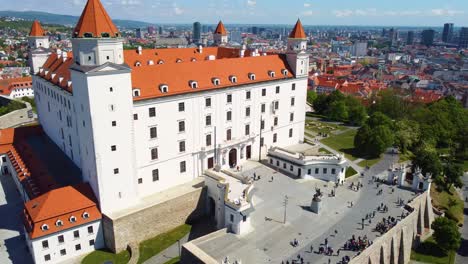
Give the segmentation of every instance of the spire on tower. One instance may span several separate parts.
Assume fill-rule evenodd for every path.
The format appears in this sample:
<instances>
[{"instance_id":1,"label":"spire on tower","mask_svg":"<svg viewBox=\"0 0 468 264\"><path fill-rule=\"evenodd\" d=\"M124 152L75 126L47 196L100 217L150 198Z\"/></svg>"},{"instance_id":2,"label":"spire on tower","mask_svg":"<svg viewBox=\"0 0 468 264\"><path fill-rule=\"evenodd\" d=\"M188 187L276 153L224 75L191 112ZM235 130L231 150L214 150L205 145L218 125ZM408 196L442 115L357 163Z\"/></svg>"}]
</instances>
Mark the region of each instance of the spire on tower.
<instances>
[{"instance_id":1,"label":"spire on tower","mask_svg":"<svg viewBox=\"0 0 468 264\"><path fill-rule=\"evenodd\" d=\"M294 27L289 36L289 38L296 39L306 39L307 37L305 33L304 29L300 20L301 19L298 19Z\"/></svg>"},{"instance_id":2,"label":"spire on tower","mask_svg":"<svg viewBox=\"0 0 468 264\"><path fill-rule=\"evenodd\" d=\"M219 22L214 32L214 34L219 34L223 36L227 36L227 32L223 23L221 22L223 21L219 21Z\"/></svg>"},{"instance_id":3,"label":"spire on tower","mask_svg":"<svg viewBox=\"0 0 468 264\"><path fill-rule=\"evenodd\" d=\"M119 32L117 28L114 24L100 1L101 0L88 0L88 1L76 26L73 33L74 38L89 38L112 37L119 37Z\"/></svg>"},{"instance_id":4,"label":"spire on tower","mask_svg":"<svg viewBox=\"0 0 468 264\"><path fill-rule=\"evenodd\" d=\"M39 21L38 20L34 20L29 34L30 37L41 37L45 36L45 32L41 26Z\"/></svg>"}]
</instances>

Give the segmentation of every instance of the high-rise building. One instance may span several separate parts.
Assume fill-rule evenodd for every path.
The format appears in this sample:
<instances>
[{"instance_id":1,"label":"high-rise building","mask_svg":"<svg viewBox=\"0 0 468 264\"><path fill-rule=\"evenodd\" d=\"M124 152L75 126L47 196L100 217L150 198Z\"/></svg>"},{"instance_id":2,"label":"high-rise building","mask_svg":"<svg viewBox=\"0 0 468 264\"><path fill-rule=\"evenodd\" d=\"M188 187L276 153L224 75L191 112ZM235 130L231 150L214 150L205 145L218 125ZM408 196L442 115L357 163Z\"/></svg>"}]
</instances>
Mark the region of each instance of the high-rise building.
<instances>
[{"instance_id":1,"label":"high-rise building","mask_svg":"<svg viewBox=\"0 0 468 264\"><path fill-rule=\"evenodd\" d=\"M468 27L462 27L460 31L459 42L459 47L462 48L468 48Z\"/></svg>"},{"instance_id":2,"label":"high-rise building","mask_svg":"<svg viewBox=\"0 0 468 264\"><path fill-rule=\"evenodd\" d=\"M407 35L407 39L406 44L409 45L413 45L414 41L414 31L408 31Z\"/></svg>"},{"instance_id":3,"label":"high-rise building","mask_svg":"<svg viewBox=\"0 0 468 264\"><path fill-rule=\"evenodd\" d=\"M351 55L357 57L362 57L367 55L367 42L355 42L351 48Z\"/></svg>"},{"instance_id":4,"label":"high-rise building","mask_svg":"<svg viewBox=\"0 0 468 264\"><path fill-rule=\"evenodd\" d=\"M148 32L148 34L153 35L157 34L156 33L156 28L153 26L148 26L147 30Z\"/></svg>"},{"instance_id":5,"label":"high-rise building","mask_svg":"<svg viewBox=\"0 0 468 264\"><path fill-rule=\"evenodd\" d=\"M163 34L163 30L162 26L159 26L158 30L158 34L161 35Z\"/></svg>"},{"instance_id":6,"label":"high-rise building","mask_svg":"<svg viewBox=\"0 0 468 264\"><path fill-rule=\"evenodd\" d=\"M143 37L142 29L141 28L137 28L136 31L136 38L140 39L144 38Z\"/></svg>"},{"instance_id":7,"label":"high-rise building","mask_svg":"<svg viewBox=\"0 0 468 264\"><path fill-rule=\"evenodd\" d=\"M201 23L199 22L195 22L193 25L193 35L192 37L193 43L199 43L201 39Z\"/></svg>"},{"instance_id":8,"label":"high-rise building","mask_svg":"<svg viewBox=\"0 0 468 264\"><path fill-rule=\"evenodd\" d=\"M422 31L421 40L421 44L428 46L432 46L434 41L434 39L435 31L431 29L427 29Z\"/></svg>"},{"instance_id":9,"label":"high-rise building","mask_svg":"<svg viewBox=\"0 0 468 264\"><path fill-rule=\"evenodd\" d=\"M388 33L389 40L391 41L391 45L394 46L396 46L398 41L398 30L396 30L393 28L391 28Z\"/></svg>"},{"instance_id":10,"label":"high-rise building","mask_svg":"<svg viewBox=\"0 0 468 264\"><path fill-rule=\"evenodd\" d=\"M381 36L384 37L387 35L387 31L384 27L382 30L382 32Z\"/></svg>"},{"instance_id":11,"label":"high-rise building","mask_svg":"<svg viewBox=\"0 0 468 264\"><path fill-rule=\"evenodd\" d=\"M234 30L230 32L230 41L238 43L242 43L242 39L241 32L238 30Z\"/></svg>"},{"instance_id":12,"label":"high-rise building","mask_svg":"<svg viewBox=\"0 0 468 264\"><path fill-rule=\"evenodd\" d=\"M256 35L260 32L259 31L258 27L254 26L253 28L252 26L252 33Z\"/></svg>"},{"instance_id":13,"label":"high-rise building","mask_svg":"<svg viewBox=\"0 0 468 264\"><path fill-rule=\"evenodd\" d=\"M445 26L444 27L442 37L442 41L446 43L449 43L452 39L453 34L453 30L454 24L452 23L447 23L443 25Z\"/></svg>"}]
</instances>

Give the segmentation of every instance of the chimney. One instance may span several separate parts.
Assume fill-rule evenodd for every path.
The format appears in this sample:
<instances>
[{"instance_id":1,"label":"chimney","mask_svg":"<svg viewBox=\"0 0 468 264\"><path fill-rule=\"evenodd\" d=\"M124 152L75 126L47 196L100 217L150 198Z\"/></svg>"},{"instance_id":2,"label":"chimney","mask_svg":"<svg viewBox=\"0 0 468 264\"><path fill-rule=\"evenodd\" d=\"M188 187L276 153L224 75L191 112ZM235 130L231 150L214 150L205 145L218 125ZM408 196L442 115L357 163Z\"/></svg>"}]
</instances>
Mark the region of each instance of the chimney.
<instances>
[{"instance_id":1,"label":"chimney","mask_svg":"<svg viewBox=\"0 0 468 264\"><path fill-rule=\"evenodd\" d=\"M64 63L67 59L67 55L68 57L67 52L63 51L62 54L62 58Z\"/></svg>"},{"instance_id":2,"label":"chimney","mask_svg":"<svg viewBox=\"0 0 468 264\"><path fill-rule=\"evenodd\" d=\"M198 50L201 55L203 52L203 46L201 45L200 44Z\"/></svg>"},{"instance_id":3,"label":"chimney","mask_svg":"<svg viewBox=\"0 0 468 264\"><path fill-rule=\"evenodd\" d=\"M143 47L139 46L137 48L137 53L140 55L142 55L142 48Z\"/></svg>"}]
</instances>

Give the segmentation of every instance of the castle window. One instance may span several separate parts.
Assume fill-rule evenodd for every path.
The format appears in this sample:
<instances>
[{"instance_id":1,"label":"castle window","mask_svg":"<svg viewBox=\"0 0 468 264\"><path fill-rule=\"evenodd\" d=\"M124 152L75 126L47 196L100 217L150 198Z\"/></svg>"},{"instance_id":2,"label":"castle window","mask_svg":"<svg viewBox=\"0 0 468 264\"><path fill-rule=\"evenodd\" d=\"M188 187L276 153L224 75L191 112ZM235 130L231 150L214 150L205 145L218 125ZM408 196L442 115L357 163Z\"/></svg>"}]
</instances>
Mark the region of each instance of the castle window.
<instances>
[{"instance_id":1,"label":"castle window","mask_svg":"<svg viewBox=\"0 0 468 264\"><path fill-rule=\"evenodd\" d=\"M159 179L159 171L158 169L154 169L153 171L152 169L152 174L153 182L158 181Z\"/></svg>"},{"instance_id":2,"label":"castle window","mask_svg":"<svg viewBox=\"0 0 468 264\"><path fill-rule=\"evenodd\" d=\"M90 216L88 212L84 212L82 216L84 219L90 218L88 217Z\"/></svg>"},{"instance_id":3,"label":"castle window","mask_svg":"<svg viewBox=\"0 0 468 264\"><path fill-rule=\"evenodd\" d=\"M249 73L248 76L250 80L254 81L256 78L255 74L253 73Z\"/></svg>"},{"instance_id":4,"label":"castle window","mask_svg":"<svg viewBox=\"0 0 468 264\"><path fill-rule=\"evenodd\" d=\"M177 59L176 62L177 63L181 63L183 61L181 59Z\"/></svg>"},{"instance_id":5,"label":"castle window","mask_svg":"<svg viewBox=\"0 0 468 264\"><path fill-rule=\"evenodd\" d=\"M273 71L269 71L269 73L268 73L271 78L274 78L275 76L275 72Z\"/></svg>"},{"instance_id":6,"label":"castle window","mask_svg":"<svg viewBox=\"0 0 468 264\"><path fill-rule=\"evenodd\" d=\"M140 90L138 89L134 89L133 92L133 96L135 97L139 97L140 95Z\"/></svg>"},{"instance_id":7,"label":"castle window","mask_svg":"<svg viewBox=\"0 0 468 264\"><path fill-rule=\"evenodd\" d=\"M101 37L109 38L110 36L110 34L106 32L102 32L104 33L101 33Z\"/></svg>"},{"instance_id":8,"label":"castle window","mask_svg":"<svg viewBox=\"0 0 468 264\"><path fill-rule=\"evenodd\" d=\"M137 61L136 63L135 61L135 66L138 67L139 67L141 66L141 62Z\"/></svg>"},{"instance_id":9,"label":"castle window","mask_svg":"<svg viewBox=\"0 0 468 264\"><path fill-rule=\"evenodd\" d=\"M69 219L69 221L73 223L76 222L76 217L75 216L71 216Z\"/></svg>"},{"instance_id":10,"label":"castle window","mask_svg":"<svg viewBox=\"0 0 468 264\"><path fill-rule=\"evenodd\" d=\"M43 242L42 240L42 245L43 249L48 249L49 247L48 240L44 240Z\"/></svg>"},{"instance_id":11,"label":"castle window","mask_svg":"<svg viewBox=\"0 0 468 264\"><path fill-rule=\"evenodd\" d=\"M113 87L110 87L109 90L111 92L113 92Z\"/></svg>"},{"instance_id":12,"label":"castle window","mask_svg":"<svg viewBox=\"0 0 468 264\"><path fill-rule=\"evenodd\" d=\"M43 231L45 231L49 230L49 226L47 224L43 224L41 227L42 232Z\"/></svg>"},{"instance_id":13,"label":"castle window","mask_svg":"<svg viewBox=\"0 0 468 264\"><path fill-rule=\"evenodd\" d=\"M159 60L158 63L159 64L164 64L164 61L163 60Z\"/></svg>"},{"instance_id":14,"label":"castle window","mask_svg":"<svg viewBox=\"0 0 468 264\"><path fill-rule=\"evenodd\" d=\"M288 70L284 69L283 68L282 72L284 76L287 76L288 74Z\"/></svg>"},{"instance_id":15,"label":"castle window","mask_svg":"<svg viewBox=\"0 0 468 264\"><path fill-rule=\"evenodd\" d=\"M186 163L187 162L183 161L181 162L180 163L180 173L185 173L186 171Z\"/></svg>"},{"instance_id":16,"label":"castle window","mask_svg":"<svg viewBox=\"0 0 468 264\"><path fill-rule=\"evenodd\" d=\"M56 226L63 226L63 222L61 220L57 220L56 222Z\"/></svg>"},{"instance_id":17,"label":"castle window","mask_svg":"<svg viewBox=\"0 0 468 264\"><path fill-rule=\"evenodd\" d=\"M191 87L191 88L196 89L194 88L198 88L198 84L197 81L190 81L189 83Z\"/></svg>"},{"instance_id":18,"label":"castle window","mask_svg":"<svg viewBox=\"0 0 468 264\"><path fill-rule=\"evenodd\" d=\"M161 86L160 84L160 89L162 93L167 93L168 91L168 85L162 84Z\"/></svg>"},{"instance_id":19,"label":"castle window","mask_svg":"<svg viewBox=\"0 0 468 264\"><path fill-rule=\"evenodd\" d=\"M119 169L117 168L114 169L114 174L119 174Z\"/></svg>"},{"instance_id":20,"label":"castle window","mask_svg":"<svg viewBox=\"0 0 468 264\"><path fill-rule=\"evenodd\" d=\"M218 78L213 78L212 81L212 83L216 86L220 85L220 79Z\"/></svg>"},{"instance_id":21,"label":"castle window","mask_svg":"<svg viewBox=\"0 0 468 264\"><path fill-rule=\"evenodd\" d=\"M158 158L158 150L157 148L153 148L152 150L151 148L151 160L157 160Z\"/></svg>"},{"instance_id":22,"label":"castle window","mask_svg":"<svg viewBox=\"0 0 468 264\"><path fill-rule=\"evenodd\" d=\"M111 147L111 151L116 151L116 145L112 145Z\"/></svg>"},{"instance_id":23,"label":"castle window","mask_svg":"<svg viewBox=\"0 0 468 264\"><path fill-rule=\"evenodd\" d=\"M93 36L93 34L88 32L86 33L85 33L82 35L86 38L92 38Z\"/></svg>"},{"instance_id":24,"label":"castle window","mask_svg":"<svg viewBox=\"0 0 468 264\"><path fill-rule=\"evenodd\" d=\"M233 83L237 83L237 77L232 75L232 76L229 77L229 80Z\"/></svg>"},{"instance_id":25,"label":"castle window","mask_svg":"<svg viewBox=\"0 0 468 264\"><path fill-rule=\"evenodd\" d=\"M192 58L191 61L191 62L195 62L196 60L196 58Z\"/></svg>"},{"instance_id":26,"label":"castle window","mask_svg":"<svg viewBox=\"0 0 468 264\"><path fill-rule=\"evenodd\" d=\"M155 117L156 116L156 112L155 107L151 107L150 109L149 107L149 117Z\"/></svg>"},{"instance_id":27,"label":"castle window","mask_svg":"<svg viewBox=\"0 0 468 264\"><path fill-rule=\"evenodd\" d=\"M143 183L143 179L141 178L138 179L138 184L142 184Z\"/></svg>"},{"instance_id":28,"label":"castle window","mask_svg":"<svg viewBox=\"0 0 468 264\"><path fill-rule=\"evenodd\" d=\"M154 65L154 61L153 60L149 60L148 63L148 65Z\"/></svg>"}]
</instances>

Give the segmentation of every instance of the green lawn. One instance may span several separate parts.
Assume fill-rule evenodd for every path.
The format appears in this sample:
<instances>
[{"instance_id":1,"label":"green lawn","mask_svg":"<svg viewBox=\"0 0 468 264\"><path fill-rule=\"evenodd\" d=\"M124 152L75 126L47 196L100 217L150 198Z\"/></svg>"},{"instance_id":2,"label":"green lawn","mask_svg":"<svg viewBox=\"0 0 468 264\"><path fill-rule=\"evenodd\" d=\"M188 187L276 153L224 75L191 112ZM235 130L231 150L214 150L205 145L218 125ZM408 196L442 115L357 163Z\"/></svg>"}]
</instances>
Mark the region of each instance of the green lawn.
<instances>
[{"instance_id":1,"label":"green lawn","mask_svg":"<svg viewBox=\"0 0 468 264\"><path fill-rule=\"evenodd\" d=\"M139 246L140 257L139 258L138 263L142 263L170 246L175 243L189 233L191 229L191 225L184 224L172 230L157 236L151 239L141 242Z\"/></svg>"},{"instance_id":2,"label":"green lawn","mask_svg":"<svg viewBox=\"0 0 468 264\"><path fill-rule=\"evenodd\" d=\"M305 129L316 133L320 133L331 134L334 132L349 129L341 125L338 125L320 121L316 120L312 121L308 120L307 122L306 120L306 125Z\"/></svg>"},{"instance_id":3,"label":"green lawn","mask_svg":"<svg viewBox=\"0 0 468 264\"><path fill-rule=\"evenodd\" d=\"M444 190L439 190L435 184L431 184L431 192L432 202L433 206L437 208L446 212L446 216L460 224L462 224L464 219L464 202L459 196L457 192L454 187L451 188L450 193Z\"/></svg>"},{"instance_id":4,"label":"green lawn","mask_svg":"<svg viewBox=\"0 0 468 264\"><path fill-rule=\"evenodd\" d=\"M318 151L322 153L329 154L333 154L331 152L324 148L319 148L319 150Z\"/></svg>"},{"instance_id":5,"label":"green lawn","mask_svg":"<svg viewBox=\"0 0 468 264\"><path fill-rule=\"evenodd\" d=\"M417 261L426 263L439 264L453 264L455 260L455 252L453 251L449 252L448 254L441 250L431 236L425 241L416 249L411 251L411 259Z\"/></svg>"},{"instance_id":6,"label":"green lawn","mask_svg":"<svg viewBox=\"0 0 468 264\"><path fill-rule=\"evenodd\" d=\"M164 263L165 264L179 264L180 262L180 257L175 257L177 258L174 258Z\"/></svg>"},{"instance_id":7,"label":"green lawn","mask_svg":"<svg viewBox=\"0 0 468 264\"><path fill-rule=\"evenodd\" d=\"M100 264L108 262L111 262L115 264L127 264L130 259L130 253L126 250L121 252L117 254L112 253L108 251L102 250L96 250L88 255L82 260L82 264Z\"/></svg>"},{"instance_id":8,"label":"green lawn","mask_svg":"<svg viewBox=\"0 0 468 264\"><path fill-rule=\"evenodd\" d=\"M346 170L345 174L345 178L351 177L352 176L356 174L358 172L352 167L348 167Z\"/></svg>"},{"instance_id":9,"label":"green lawn","mask_svg":"<svg viewBox=\"0 0 468 264\"><path fill-rule=\"evenodd\" d=\"M334 135L327 138L321 140L321 142L330 147L338 151L345 153L345 157L350 160L355 160L358 158L355 154L354 147L354 138L357 134L357 130L350 130L338 135Z\"/></svg>"}]
</instances>

